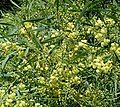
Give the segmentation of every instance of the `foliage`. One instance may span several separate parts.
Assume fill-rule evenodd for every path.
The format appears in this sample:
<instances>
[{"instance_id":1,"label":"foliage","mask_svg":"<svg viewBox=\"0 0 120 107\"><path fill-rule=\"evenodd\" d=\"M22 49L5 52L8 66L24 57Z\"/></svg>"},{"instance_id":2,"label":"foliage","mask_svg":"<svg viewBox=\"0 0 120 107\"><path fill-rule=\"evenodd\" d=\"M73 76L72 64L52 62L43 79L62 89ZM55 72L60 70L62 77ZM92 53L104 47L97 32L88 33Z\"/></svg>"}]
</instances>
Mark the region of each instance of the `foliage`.
<instances>
[{"instance_id":1,"label":"foliage","mask_svg":"<svg viewBox=\"0 0 120 107\"><path fill-rule=\"evenodd\" d=\"M2 18L0 21L0 107L116 107L120 105L119 101L120 87L119 83L120 83L120 42L120 6L119 1L115 0L36 0L24 0L19 10L14 14L11 12L3 14Z\"/></svg>"}]
</instances>

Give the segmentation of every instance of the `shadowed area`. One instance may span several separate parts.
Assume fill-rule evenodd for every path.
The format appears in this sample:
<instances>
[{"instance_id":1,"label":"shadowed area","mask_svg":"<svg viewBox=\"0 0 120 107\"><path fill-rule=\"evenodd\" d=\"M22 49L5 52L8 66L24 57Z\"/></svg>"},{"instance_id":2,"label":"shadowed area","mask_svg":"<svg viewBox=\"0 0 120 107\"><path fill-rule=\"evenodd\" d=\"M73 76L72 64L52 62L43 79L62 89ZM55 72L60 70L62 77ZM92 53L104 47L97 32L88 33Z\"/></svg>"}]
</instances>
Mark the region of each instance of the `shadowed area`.
<instances>
[{"instance_id":1,"label":"shadowed area","mask_svg":"<svg viewBox=\"0 0 120 107\"><path fill-rule=\"evenodd\" d=\"M0 16L1 18L1 14L8 11L16 11L14 10L19 9L20 1L18 0L0 0Z\"/></svg>"}]
</instances>

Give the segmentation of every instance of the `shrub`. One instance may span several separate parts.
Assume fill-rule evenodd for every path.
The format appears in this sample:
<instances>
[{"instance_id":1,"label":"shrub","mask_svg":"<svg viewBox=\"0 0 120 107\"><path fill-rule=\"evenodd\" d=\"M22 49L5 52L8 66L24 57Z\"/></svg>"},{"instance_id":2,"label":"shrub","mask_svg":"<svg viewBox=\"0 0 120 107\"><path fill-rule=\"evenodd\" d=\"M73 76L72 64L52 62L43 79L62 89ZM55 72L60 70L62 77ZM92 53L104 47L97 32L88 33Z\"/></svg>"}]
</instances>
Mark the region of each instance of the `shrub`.
<instances>
[{"instance_id":1,"label":"shrub","mask_svg":"<svg viewBox=\"0 0 120 107\"><path fill-rule=\"evenodd\" d=\"M119 36L120 32L119 27L119 17L120 19L119 10L119 1L111 1L107 4L101 5L107 1L101 0L97 0L93 1L87 0L68 0L64 1L54 0L44 1L38 0L36 1L30 0L28 1L24 1L22 5L21 10L16 12L16 14L8 13L4 14L2 19L0 23L0 67L0 80L1 84L0 89L0 106L15 107L82 107L115 107L119 106L119 93L120 89L119 82L120 72L119 74L120 51ZM99 3L100 7L96 10Z\"/></svg>"}]
</instances>

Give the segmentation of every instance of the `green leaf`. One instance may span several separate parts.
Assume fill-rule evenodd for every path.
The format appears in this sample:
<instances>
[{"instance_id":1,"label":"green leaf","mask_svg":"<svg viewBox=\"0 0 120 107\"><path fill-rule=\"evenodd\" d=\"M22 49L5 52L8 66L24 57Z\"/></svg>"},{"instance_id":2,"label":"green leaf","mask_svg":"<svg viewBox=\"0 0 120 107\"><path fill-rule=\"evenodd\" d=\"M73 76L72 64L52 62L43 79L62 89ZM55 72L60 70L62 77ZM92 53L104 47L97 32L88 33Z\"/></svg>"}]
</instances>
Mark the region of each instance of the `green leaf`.
<instances>
[{"instance_id":1,"label":"green leaf","mask_svg":"<svg viewBox=\"0 0 120 107\"><path fill-rule=\"evenodd\" d=\"M15 33L19 30L17 29L19 28L15 27L9 31L8 36L12 36L17 34Z\"/></svg>"},{"instance_id":2,"label":"green leaf","mask_svg":"<svg viewBox=\"0 0 120 107\"><path fill-rule=\"evenodd\" d=\"M52 37L47 39L46 39L40 43L43 43L41 44L47 43L52 41L56 38L58 37Z\"/></svg>"},{"instance_id":3,"label":"green leaf","mask_svg":"<svg viewBox=\"0 0 120 107\"><path fill-rule=\"evenodd\" d=\"M35 18L36 19L32 18L34 19L30 19L22 21L23 23L26 22L36 22L46 20L50 19L54 17L54 15L51 15L47 17Z\"/></svg>"},{"instance_id":4,"label":"green leaf","mask_svg":"<svg viewBox=\"0 0 120 107\"><path fill-rule=\"evenodd\" d=\"M0 22L1 26L2 25L14 26L14 25L8 23L2 22Z\"/></svg>"},{"instance_id":5,"label":"green leaf","mask_svg":"<svg viewBox=\"0 0 120 107\"><path fill-rule=\"evenodd\" d=\"M93 2L91 1L87 2L87 3L83 9L80 15L81 16L83 16L85 12L91 10L89 9L94 9L95 6L101 2L105 0L97 0Z\"/></svg>"},{"instance_id":6,"label":"green leaf","mask_svg":"<svg viewBox=\"0 0 120 107\"><path fill-rule=\"evenodd\" d=\"M37 48L42 49L43 49L42 45L39 40L36 36L36 35L33 34L32 36L32 40L35 44Z\"/></svg>"},{"instance_id":7,"label":"green leaf","mask_svg":"<svg viewBox=\"0 0 120 107\"><path fill-rule=\"evenodd\" d=\"M29 47L27 47L25 53L25 55L26 57L29 52Z\"/></svg>"},{"instance_id":8,"label":"green leaf","mask_svg":"<svg viewBox=\"0 0 120 107\"><path fill-rule=\"evenodd\" d=\"M30 31L40 31L38 32L43 31L49 28L47 27L39 27Z\"/></svg>"},{"instance_id":9,"label":"green leaf","mask_svg":"<svg viewBox=\"0 0 120 107\"><path fill-rule=\"evenodd\" d=\"M15 52L11 52L13 53L8 54L4 60L2 62L2 69L4 69L6 65L10 58L11 59L15 54Z\"/></svg>"},{"instance_id":10,"label":"green leaf","mask_svg":"<svg viewBox=\"0 0 120 107\"><path fill-rule=\"evenodd\" d=\"M60 2L61 1L57 0L55 2L57 10L58 11L59 10Z\"/></svg>"},{"instance_id":11,"label":"green leaf","mask_svg":"<svg viewBox=\"0 0 120 107\"><path fill-rule=\"evenodd\" d=\"M10 0L10 2L18 8L21 9L21 7L16 4L13 0Z\"/></svg>"},{"instance_id":12,"label":"green leaf","mask_svg":"<svg viewBox=\"0 0 120 107\"><path fill-rule=\"evenodd\" d=\"M24 45L28 47L29 47L34 50L35 49L33 44L32 44L25 38L20 39L18 42L20 43L18 44Z\"/></svg>"}]
</instances>

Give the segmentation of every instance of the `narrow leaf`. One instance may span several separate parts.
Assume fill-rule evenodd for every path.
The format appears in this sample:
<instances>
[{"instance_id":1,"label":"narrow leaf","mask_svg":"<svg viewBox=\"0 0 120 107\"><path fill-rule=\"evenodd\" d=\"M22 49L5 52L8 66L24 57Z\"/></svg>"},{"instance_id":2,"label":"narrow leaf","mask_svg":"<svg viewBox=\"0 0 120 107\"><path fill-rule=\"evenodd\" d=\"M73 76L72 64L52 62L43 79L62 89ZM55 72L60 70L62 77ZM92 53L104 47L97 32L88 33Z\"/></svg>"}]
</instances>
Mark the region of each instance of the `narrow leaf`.
<instances>
[{"instance_id":1,"label":"narrow leaf","mask_svg":"<svg viewBox=\"0 0 120 107\"><path fill-rule=\"evenodd\" d=\"M15 52L11 52L13 53L8 54L4 60L3 59L2 65L2 69L4 69L6 65L10 58L12 58L14 56Z\"/></svg>"}]
</instances>

